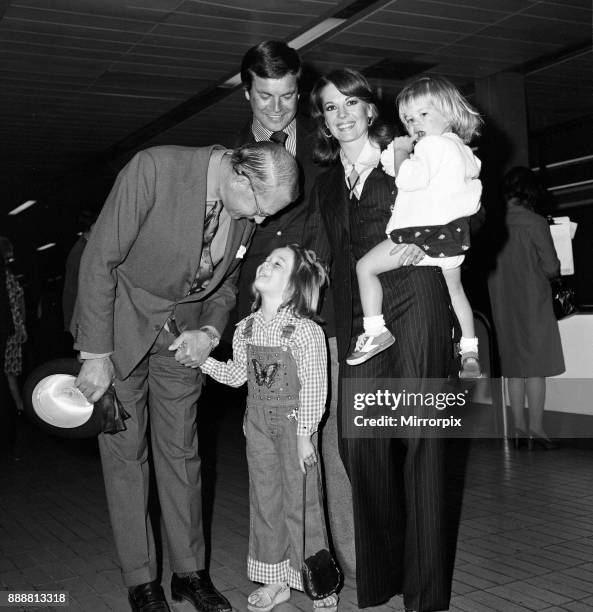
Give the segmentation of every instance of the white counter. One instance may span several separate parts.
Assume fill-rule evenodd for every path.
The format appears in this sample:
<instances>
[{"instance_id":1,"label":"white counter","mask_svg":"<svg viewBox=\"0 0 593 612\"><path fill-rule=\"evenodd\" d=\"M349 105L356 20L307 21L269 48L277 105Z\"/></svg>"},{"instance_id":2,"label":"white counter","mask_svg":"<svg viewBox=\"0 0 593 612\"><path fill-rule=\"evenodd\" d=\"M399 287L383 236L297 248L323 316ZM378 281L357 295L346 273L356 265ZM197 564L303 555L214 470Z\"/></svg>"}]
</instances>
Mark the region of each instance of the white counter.
<instances>
[{"instance_id":1,"label":"white counter","mask_svg":"<svg viewBox=\"0 0 593 612\"><path fill-rule=\"evenodd\" d=\"M593 314L574 314L559 321L559 326L566 369L565 373L547 379L547 388L545 409L553 411L578 414L593 415Z\"/></svg>"}]
</instances>

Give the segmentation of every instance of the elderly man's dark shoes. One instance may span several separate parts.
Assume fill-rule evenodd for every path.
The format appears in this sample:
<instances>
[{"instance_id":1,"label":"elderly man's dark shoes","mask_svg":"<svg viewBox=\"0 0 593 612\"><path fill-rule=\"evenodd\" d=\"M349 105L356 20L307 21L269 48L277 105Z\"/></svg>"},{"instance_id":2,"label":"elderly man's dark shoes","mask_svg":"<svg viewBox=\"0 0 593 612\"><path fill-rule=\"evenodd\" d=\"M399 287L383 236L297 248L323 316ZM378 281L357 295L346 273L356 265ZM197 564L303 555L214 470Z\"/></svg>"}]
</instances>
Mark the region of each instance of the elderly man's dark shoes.
<instances>
[{"instance_id":1,"label":"elderly man's dark shoes","mask_svg":"<svg viewBox=\"0 0 593 612\"><path fill-rule=\"evenodd\" d=\"M173 601L180 601L184 599L192 603L199 612L231 612L232 608L229 602L214 586L207 571L201 570L184 577L173 574L171 582L171 593Z\"/></svg>"},{"instance_id":2,"label":"elderly man's dark shoes","mask_svg":"<svg viewBox=\"0 0 593 612\"><path fill-rule=\"evenodd\" d=\"M128 597L133 612L171 612L167 603L164 592L160 584L156 581L152 581L129 589Z\"/></svg>"}]
</instances>

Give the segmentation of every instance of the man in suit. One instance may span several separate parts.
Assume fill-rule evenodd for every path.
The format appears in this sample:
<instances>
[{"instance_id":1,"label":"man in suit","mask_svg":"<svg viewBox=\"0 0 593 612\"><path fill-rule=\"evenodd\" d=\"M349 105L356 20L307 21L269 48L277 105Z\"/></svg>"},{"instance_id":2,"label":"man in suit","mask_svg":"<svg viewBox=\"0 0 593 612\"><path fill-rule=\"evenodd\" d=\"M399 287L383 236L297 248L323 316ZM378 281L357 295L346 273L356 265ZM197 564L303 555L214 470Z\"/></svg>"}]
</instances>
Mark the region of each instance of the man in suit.
<instances>
[{"instance_id":1,"label":"man in suit","mask_svg":"<svg viewBox=\"0 0 593 612\"><path fill-rule=\"evenodd\" d=\"M71 329L83 362L76 384L90 402L96 402L113 382L119 400L130 416L122 433L98 436L112 528L133 612L165 612L170 611L157 577L155 543L147 509L149 476L146 430L150 420L152 455L162 517L173 573L171 588L173 600L187 599L201 612L224 612L232 610L228 601L214 588L206 568L201 509L201 486L196 423L196 405L201 389L202 376L199 367L216 345L235 301L235 284L241 260L251 237L253 226L293 201L298 190L295 160L278 143L250 143L231 152L217 146L199 148L155 147L138 153L121 172L98 219L81 260L78 297Z\"/></svg>"},{"instance_id":2,"label":"man in suit","mask_svg":"<svg viewBox=\"0 0 593 612\"><path fill-rule=\"evenodd\" d=\"M274 218L267 220L257 228L240 274L238 304L238 320L250 313L252 298L249 288L254 278L256 268L272 250L295 242L300 243L307 207L309 193L320 168L314 164L311 156L313 135L307 118L297 113L299 94L298 87L302 70L301 61L297 52L282 41L265 41L247 50L241 65L241 76L245 97L251 106L252 116L240 132L235 144L239 145L248 142L272 140L283 144L297 161L299 168L300 196Z\"/></svg>"}]
</instances>

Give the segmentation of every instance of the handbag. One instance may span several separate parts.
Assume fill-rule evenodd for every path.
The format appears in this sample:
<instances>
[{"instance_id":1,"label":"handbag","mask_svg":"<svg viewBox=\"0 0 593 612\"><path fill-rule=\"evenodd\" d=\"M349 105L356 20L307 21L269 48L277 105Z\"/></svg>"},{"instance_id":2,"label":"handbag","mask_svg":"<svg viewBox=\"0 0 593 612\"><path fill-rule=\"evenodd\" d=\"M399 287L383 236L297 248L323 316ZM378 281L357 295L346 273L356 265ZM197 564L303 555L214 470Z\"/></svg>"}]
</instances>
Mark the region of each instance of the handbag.
<instances>
[{"instance_id":1,"label":"handbag","mask_svg":"<svg viewBox=\"0 0 593 612\"><path fill-rule=\"evenodd\" d=\"M566 287L562 278L558 278L551 281L552 291L553 307L555 316L559 320L573 313L577 310L574 289Z\"/></svg>"},{"instance_id":2,"label":"handbag","mask_svg":"<svg viewBox=\"0 0 593 612\"><path fill-rule=\"evenodd\" d=\"M321 600L336 592L342 580L342 574L336 562L328 549L322 549L305 559L306 503L306 474L303 475L303 509L302 530L303 534L302 553L303 562L301 568L301 573L303 588L308 597L313 600Z\"/></svg>"}]
</instances>

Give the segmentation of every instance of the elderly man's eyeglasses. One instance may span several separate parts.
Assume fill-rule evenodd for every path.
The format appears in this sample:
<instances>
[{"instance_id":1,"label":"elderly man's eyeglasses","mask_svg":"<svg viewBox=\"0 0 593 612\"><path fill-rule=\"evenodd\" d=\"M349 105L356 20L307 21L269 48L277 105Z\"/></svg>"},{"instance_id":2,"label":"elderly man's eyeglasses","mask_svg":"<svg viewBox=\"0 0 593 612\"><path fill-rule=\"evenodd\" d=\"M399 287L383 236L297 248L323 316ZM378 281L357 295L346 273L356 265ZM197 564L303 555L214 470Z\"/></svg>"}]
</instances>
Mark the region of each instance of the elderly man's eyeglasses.
<instances>
[{"instance_id":1,"label":"elderly man's eyeglasses","mask_svg":"<svg viewBox=\"0 0 593 612\"><path fill-rule=\"evenodd\" d=\"M243 172L241 174L248 180L251 190L253 194L256 212L256 216L264 218L271 216L271 213L265 212L267 211L262 210L257 197L256 192L249 176Z\"/></svg>"}]
</instances>

